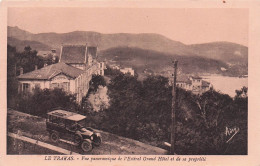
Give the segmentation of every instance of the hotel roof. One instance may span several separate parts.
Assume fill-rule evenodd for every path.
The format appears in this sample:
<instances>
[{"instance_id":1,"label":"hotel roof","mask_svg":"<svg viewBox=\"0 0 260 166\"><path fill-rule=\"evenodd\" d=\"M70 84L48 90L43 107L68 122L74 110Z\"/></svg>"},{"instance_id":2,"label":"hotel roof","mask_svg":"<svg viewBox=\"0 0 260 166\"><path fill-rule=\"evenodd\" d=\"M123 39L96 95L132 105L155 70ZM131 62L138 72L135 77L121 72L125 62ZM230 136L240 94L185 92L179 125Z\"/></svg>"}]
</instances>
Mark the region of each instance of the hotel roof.
<instances>
[{"instance_id":1,"label":"hotel roof","mask_svg":"<svg viewBox=\"0 0 260 166\"><path fill-rule=\"evenodd\" d=\"M85 45L63 45L61 50L60 61L60 62L69 63L85 63L87 60L86 56L87 52L87 46Z\"/></svg>"},{"instance_id":2,"label":"hotel roof","mask_svg":"<svg viewBox=\"0 0 260 166\"><path fill-rule=\"evenodd\" d=\"M20 79L40 80L48 80L54 77L59 74L63 74L70 77L75 79L76 78L80 75L84 73L84 71L80 69L73 67L64 63L60 62L60 63L53 64L42 68L37 70L32 71L18 76L17 78Z\"/></svg>"}]
</instances>

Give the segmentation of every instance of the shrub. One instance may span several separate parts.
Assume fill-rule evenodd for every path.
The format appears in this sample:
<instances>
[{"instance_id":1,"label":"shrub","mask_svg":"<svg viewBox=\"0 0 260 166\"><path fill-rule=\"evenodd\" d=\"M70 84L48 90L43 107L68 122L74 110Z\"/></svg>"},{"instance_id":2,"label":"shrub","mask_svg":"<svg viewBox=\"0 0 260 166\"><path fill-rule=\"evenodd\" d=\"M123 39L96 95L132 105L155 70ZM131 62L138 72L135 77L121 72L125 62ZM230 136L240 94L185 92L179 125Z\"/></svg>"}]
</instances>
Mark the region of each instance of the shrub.
<instances>
[{"instance_id":1,"label":"shrub","mask_svg":"<svg viewBox=\"0 0 260 166\"><path fill-rule=\"evenodd\" d=\"M33 93L21 94L20 97L18 108L19 111L27 113L38 116L45 117L47 112L53 109L58 107L66 109L74 112L78 112L79 110L79 105L77 104L75 95L69 94L62 90L63 89L58 89L56 88L52 90L53 89L44 89L42 90L37 88L35 89L34 89Z\"/></svg>"}]
</instances>

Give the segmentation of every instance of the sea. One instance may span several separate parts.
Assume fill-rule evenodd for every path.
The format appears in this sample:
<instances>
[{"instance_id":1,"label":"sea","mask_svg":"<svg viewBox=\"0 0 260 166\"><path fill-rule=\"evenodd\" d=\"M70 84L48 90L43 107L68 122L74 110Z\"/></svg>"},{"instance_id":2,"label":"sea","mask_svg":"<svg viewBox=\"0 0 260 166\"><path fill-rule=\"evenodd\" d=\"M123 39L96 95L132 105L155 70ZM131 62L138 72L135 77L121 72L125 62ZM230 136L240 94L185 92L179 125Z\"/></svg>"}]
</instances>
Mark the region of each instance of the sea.
<instances>
[{"instance_id":1,"label":"sea","mask_svg":"<svg viewBox=\"0 0 260 166\"><path fill-rule=\"evenodd\" d=\"M227 94L232 97L234 97L236 94L235 90L240 90L243 86L248 87L248 77L241 77L243 78L237 77L233 77L218 75L207 75L205 76L201 76L203 80L210 82L215 90L225 94Z\"/></svg>"}]
</instances>

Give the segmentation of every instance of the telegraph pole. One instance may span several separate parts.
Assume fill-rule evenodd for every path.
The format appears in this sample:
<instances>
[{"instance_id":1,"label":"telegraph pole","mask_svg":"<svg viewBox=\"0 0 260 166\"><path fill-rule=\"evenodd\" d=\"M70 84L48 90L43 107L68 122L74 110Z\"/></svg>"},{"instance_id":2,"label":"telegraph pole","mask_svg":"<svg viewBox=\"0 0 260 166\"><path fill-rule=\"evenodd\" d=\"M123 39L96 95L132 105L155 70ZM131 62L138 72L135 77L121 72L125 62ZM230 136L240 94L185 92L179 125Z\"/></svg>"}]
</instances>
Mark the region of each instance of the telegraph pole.
<instances>
[{"instance_id":1,"label":"telegraph pole","mask_svg":"<svg viewBox=\"0 0 260 166\"><path fill-rule=\"evenodd\" d=\"M174 155L175 151L175 146L174 148L175 142L175 131L176 127L175 122L175 114L177 107L176 101L177 99L176 90L176 86L177 70L177 65L178 61L176 60L173 61L174 67L173 81L172 92L172 114L171 118L172 116L171 131L171 143L170 154Z\"/></svg>"}]
</instances>

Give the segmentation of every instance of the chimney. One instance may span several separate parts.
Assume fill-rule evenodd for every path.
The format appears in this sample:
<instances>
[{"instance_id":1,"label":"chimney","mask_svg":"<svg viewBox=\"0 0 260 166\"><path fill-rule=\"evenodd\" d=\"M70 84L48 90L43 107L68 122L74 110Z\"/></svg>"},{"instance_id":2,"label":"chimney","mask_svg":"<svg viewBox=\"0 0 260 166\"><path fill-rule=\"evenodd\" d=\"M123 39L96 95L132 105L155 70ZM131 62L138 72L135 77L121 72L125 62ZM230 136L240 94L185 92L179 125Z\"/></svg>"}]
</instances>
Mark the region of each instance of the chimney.
<instances>
[{"instance_id":1,"label":"chimney","mask_svg":"<svg viewBox=\"0 0 260 166\"><path fill-rule=\"evenodd\" d=\"M35 70L39 69L38 68L37 64L36 66L35 64Z\"/></svg>"},{"instance_id":2,"label":"chimney","mask_svg":"<svg viewBox=\"0 0 260 166\"><path fill-rule=\"evenodd\" d=\"M53 57L56 56L56 49L51 49L51 50Z\"/></svg>"},{"instance_id":3,"label":"chimney","mask_svg":"<svg viewBox=\"0 0 260 166\"><path fill-rule=\"evenodd\" d=\"M61 43L61 47L60 51L59 62L61 62L62 55L63 43Z\"/></svg>"},{"instance_id":4,"label":"chimney","mask_svg":"<svg viewBox=\"0 0 260 166\"><path fill-rule=\"evenodd\" d=\"M23 73L23 68L20 68L20 75L24 74Z\"/></svg>"},{"instance_id":5,"label":"chimney","mask_svg":"<svg viewBox=\"0 0 260 166\"><path fill-rule=\"evenodd\" d=\"M51 49L52 54L53 53L56 53L56 49Z\"/></svg>"},{"instance_id":6,"label":"chimney","mask_svg":"<svg viewBox=\"0 0 260 166\"><path fill-rule=\"evenodd\" d=\"M85 61L84 61L86 65L88 61L88 47L86 42L86 46L85 57Z\"/></svg>"}]
</instances>

